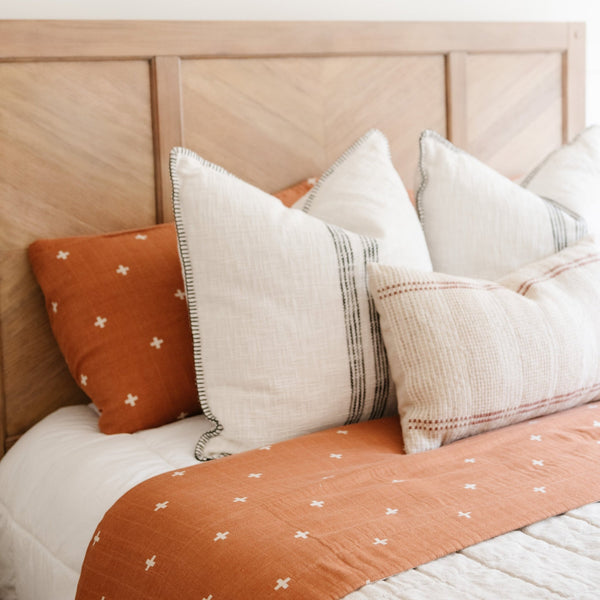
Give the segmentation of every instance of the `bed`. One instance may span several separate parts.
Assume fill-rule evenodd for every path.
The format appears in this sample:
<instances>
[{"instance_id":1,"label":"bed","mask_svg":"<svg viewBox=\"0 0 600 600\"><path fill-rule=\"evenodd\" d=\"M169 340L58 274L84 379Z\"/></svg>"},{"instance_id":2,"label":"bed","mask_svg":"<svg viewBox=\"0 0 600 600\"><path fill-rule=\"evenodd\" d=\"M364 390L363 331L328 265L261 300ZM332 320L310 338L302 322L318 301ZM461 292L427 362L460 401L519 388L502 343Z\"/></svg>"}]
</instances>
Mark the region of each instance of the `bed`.
<instances>
[{"instance_id":1,"label":"bed","mask_svg":"<svg viewBox=\"0 0 600 600\"><path fill-rule=\"evenodd\" d=\"M469 164L469 177L454 196L463 200L490 186L479 161L503 176L494 182L500 201L522 202L522 190L555 200L554 192L543 188L557 169L549 152L570 141L597 136L595 128L576 139L584 127L585 27L579 23L146 22L4 21L0 23L0 197L2 218L0 457L0 541L0 596L4 599L193 597L210 599L290 596L300 598L594 598L599 587L600 461L597 373L550 398L556 414L542 417L535 401L506 414L478 447L479 435L453 443L432 431L433 416L400 433L393 387L381 387L368 407L354 382L348 418L318 408L326 427L300 413L297 429L285 429L298 401L292 398L274 427L282 444L272 444L266 428L241 441L222 436L217 424L230 418L226 431L241 430L251 417L228 406L222 414L200 392L201 415L197 395L217 359L199 355L198 327L218 341L225 327L191 309L191 339L183 339L169 370L174 381L187 387L182 405L161 390L175 411L119 430L119 414L102 410L103 434L88 396L96 396L90 372L67 366L50 327L64 306L43 295L31 268L51 252L55 264L72 264L76 250L54 240L102 238L104 246L80 265L79 276L125 235L132 247L163 235L152 261L159 265L166 247L183 261L183 272L173 273L179 323L202 293L202 278L231 285L220 258L240 277L257 263L245 239L274 243L261 263L298 268L306 242L322 235L308 223L322 215L338 255L330 270L323 249L308 267L283 283L299 299L315 273L349 272L338 258L349 250L365 252L360 272L382 283L360 310L384 314L382 330L392 336L394 324L383 288L412 285L403 271L379 271L366 263L398 251L394 241L369 245L388 226L418 218L407 196L403 211L377 223L380 205L347 217L339 197L384 197L401 180L413 192L436 270L456 274L445 249L468 238L481 256L500 217L486 204L481 210L492 220L470 236L449 225L462 214L436 186L458 185L460 169ZM592 241L582 241L597 209L583 192L590 179L578 178L579 201L540 204L552 223L549 251L568 253L559 266L543 263L544 272L563 273L571 262L594 269ZM336 381L348 366L346 354L339 369L318 343L318 351L301 353L314 320L312 312L299 328L285 330L293 348L259 343L252 358L266 372L278 361L285 366L285 390L292 388L292 373L318 373L317 381ZM324 306L321 336L349 347L352 336L373 337L374 379L399 381L400 373L421 368L435 352L421 341L409 358L388 348L391 376L373 329L356 327L347 315L338 332L330 329L325 287L300 305ZM232 525L211 523L249 505L246 485L263 485L269 453L289 457L277 465L276 488L261 492L262 521L247 533L271 551L231 553ZM270 213L260 218L234 203L189 226L188 190L222 181L230 196L251 196ZM488 523L474 524L479 504L459 505L459 492L438 491L410 506L398 485L434 486L452 472L464 495L486 487L484 476L509 495L489 491ZM135 569L129 559L148 541L130 544L131 531L170 511L177 516L164 530L147 530L148 539L183 547L188 563L177 556L165 570L161 552L144 550L136 580L123 582ZM328 560L317 560L311 536L332 517L320 517L308 527L295 526L294 500L284 494L305 494L312 518L331 497L343 519L319 538ZM380 516L372 517L368 549L358 549L353 504L368 508L383 479L390 486ZM179 513L162 497L134 517L147 491L167 479L190 486ZM244 232L232 257L224 247L201 266L192 257L207 251L203 244L221 225L226 214L226 229ZM222 513L199 510L193 537L177 531L192 510L189 499L213 495L231 497ZM564 373L594 354L577 355L593 326L586 323L581 335L564 337ZM221 369L224 403L249 358L244 352ZM279 288L250 287L242 301L230 303L251 323L250 292L260 298L285 296ZM270 522L292 526L293 542L306 544L297 554L266 531ZM524 477L535 502L508 494L515 472ZM420 226L407 235L403 251L424 257ZM304 453L307 479L284 476L299 452ZM356 466L366 457L365 471L329 470L351 456ZM92 275L87 297L98 298L109 285ZM119 409L131 412L144 396L131 389ZM290 211L269 195L299 183L283 200L301 210ZM402 455L401 437L416 450L399 465L382 461ZM456 287L456 281L427 275L426 288ZM143 303L136 297L121 326L126 332ZM152 333L144 346L159 354L165 336ZM543 439L556 441L543 457L528 450ZM268 566L270 580L260 595L251 587ZM506 273L534 258L528 245ZM94 333L105 331L108 317L102 311L91 326ZM503 267L481 275L472 262L473 276L496 281ZM471 420L478 426L497 417L489 411ZM225 486L243 471L244 490ZM211 553L195 543L208 530ZM227 292L216 290L214 311L220 310ZM119 263L119 283L129 278L129 267ZM548 483L536 481L541 466L548 467ZM421 528L422 509L428 506L433 517ZM186 179L191 171L204 173L202 183ZM295 305L268 306L270 316ZM552 486L566 490L560 499L550 498ZM382 530L400 511L403 522ZM111 535L117 540L111 552L102 549ZM440 237L447 228L458 232L455 239ZM249 379L266 396L264 381ZM461 275L472 275L461 255ZM144 375L149 394L159 388ZM137 350L118 357L124 362L139 354ZM350 360L352 382L361 375ZM545 278L531 270L526 282ZM235 525L251 520L242 510ZM394 545L394 534L411 550ZM342 236L339 227L362 235ZM132 333L119 338L125 348ZM296 228L308 231L295 241Z\"/></svg>"}]
</instances>

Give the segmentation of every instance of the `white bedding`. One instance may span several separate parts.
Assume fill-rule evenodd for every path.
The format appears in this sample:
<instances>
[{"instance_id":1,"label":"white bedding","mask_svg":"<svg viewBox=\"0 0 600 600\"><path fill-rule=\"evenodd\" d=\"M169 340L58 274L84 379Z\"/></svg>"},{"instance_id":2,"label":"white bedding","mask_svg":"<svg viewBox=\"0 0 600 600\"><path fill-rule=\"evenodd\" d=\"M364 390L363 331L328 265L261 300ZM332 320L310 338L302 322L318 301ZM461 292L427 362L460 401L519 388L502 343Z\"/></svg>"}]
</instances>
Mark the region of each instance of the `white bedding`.
<instances>
[{"instance_id":1,"label":"white bedding","mask_svg":"<svg viewBox=\"0 0 600 600\"><path fill-rule=\"evenodd\" d=\"M198 437L210 426L204 417L197 416L159 428L128 435L107 436L98 432L96 415L86 406L61 408L29 431L0 463L0 600L69 600L74 598L78 576L88 543L106 510L126 491L143 480L167 471L195 464L194 447ZM600 598L600 503L595 503L471 547L383 581L372 583L347 596L345 600L402 600L519 598L589 600Z\"/></svg>"}]
</instances>

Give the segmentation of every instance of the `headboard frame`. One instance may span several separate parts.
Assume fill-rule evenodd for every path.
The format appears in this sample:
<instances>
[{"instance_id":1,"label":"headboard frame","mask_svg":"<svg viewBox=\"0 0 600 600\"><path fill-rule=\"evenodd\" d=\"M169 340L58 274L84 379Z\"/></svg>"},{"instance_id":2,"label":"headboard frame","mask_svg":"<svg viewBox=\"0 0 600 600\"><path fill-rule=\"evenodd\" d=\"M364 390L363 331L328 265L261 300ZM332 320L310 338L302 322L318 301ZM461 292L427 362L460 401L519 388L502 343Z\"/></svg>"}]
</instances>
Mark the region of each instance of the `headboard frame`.
<instances>
[{"instance_id":1,"label":"headboard frame","mask_svg":"<svg viewBox=\"0 0 600 600\"><path fill-rule=\"evenodd\" d=\"M26 260L26 248L34 239L94 233L141 226L172 219L168 158L170 147L183 144L269 192L323 171L349 144L373 126L382 129L389 139L395 164L409 188L416 165L418 133L425 127L435 129L507 175L521 176L553 147L573 137L584 125L585 27L578 23L219 22L0 21L0 394L0 455L28 428L58 406L86 401L67 371L48 326L41 295Z\"/></svg>"}]
</instances>

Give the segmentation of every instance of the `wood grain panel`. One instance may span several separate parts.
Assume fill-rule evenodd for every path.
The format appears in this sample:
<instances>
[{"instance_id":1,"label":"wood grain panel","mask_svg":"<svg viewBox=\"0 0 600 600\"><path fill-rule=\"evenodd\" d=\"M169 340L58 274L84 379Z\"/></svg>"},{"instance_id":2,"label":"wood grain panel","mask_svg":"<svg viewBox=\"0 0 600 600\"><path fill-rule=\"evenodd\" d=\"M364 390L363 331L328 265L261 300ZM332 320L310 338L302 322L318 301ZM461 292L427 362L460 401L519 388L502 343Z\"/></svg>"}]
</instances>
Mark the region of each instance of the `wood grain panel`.
<instances>
[{"instance_id":1,"label":"wood grain panel","mask_svg":"<svg viewBox=\"0 0 600 600\"><path fill-rule=\"evenodd\" d=\"M90 57L151 57L157 55L177 55L181 57L250 56L330 55L339 54L436 53L441 51L498 52L546 50L560 50L566 47L569 31L569 23L374 22L330 21L326 22L226 21L221 22L165 21L57 21L0 21L0 57L21 58Z\"/></svg>"},{"instance_id":2,"label":"wood grain panel","mask_svg":"<svg viewBox=\"0 0 600 600\"><path fill-rule=\"evenodd\" d=\"M563 120L562 91L562 53L548 53L510 54L479 54L469 55L467 61L467 103L468 109L467 130L468 150L487 164L511 177L522 177L541 160L549 151L562 143Z\"/></svg>"},{"instance_id":3,"label":"wood grain panel","mask_svg":"<svg viewBox=\"0 0 600 600\"><path fill-rule=\"evenodd\" d=\"M410 187L417 161L418 135L424 127L432 127L445 134L445 99L444 60L442 56L412 57L366 57L184 61L182 65L184 132L187 145L207 159L217 163L244 179L270 192L306 177L321 173L350 145L370 128L377 127L389 137L395 165ZM222 143L224 138L231 142L226 146Z\"/></svg>"},{"instance_id":4,"label":"wood grain panel","mask_svg":"<svg viewBox=\"0 0 600 600\"><path fill-rule=\"evenodd\" d=\"M0 239L2 275L0 297L2 326L3 386L5 397L13 399L6 417L6 433L9 437L19 434L54 407L84 399L71 380L49 329L40 292L30 271L26 257L26 247L33 239L93 233L144 225L155 222L155 205L149 75L148 62L57 63L0 63L0 165Z\"/></svg>"}]
</instances>

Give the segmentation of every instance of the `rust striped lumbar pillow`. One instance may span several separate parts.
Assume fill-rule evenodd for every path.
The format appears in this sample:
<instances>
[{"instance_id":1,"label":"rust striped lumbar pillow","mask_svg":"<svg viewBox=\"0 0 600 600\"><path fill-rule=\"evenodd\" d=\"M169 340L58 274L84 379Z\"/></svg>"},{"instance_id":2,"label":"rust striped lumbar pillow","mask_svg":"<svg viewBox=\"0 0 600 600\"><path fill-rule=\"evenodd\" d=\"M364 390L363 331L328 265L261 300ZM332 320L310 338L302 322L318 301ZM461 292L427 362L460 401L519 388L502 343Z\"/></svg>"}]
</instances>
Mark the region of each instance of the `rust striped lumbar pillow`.
<instances>
[{"instance_id":1,"label":"rust striped lumbar pillow","mask_svg":"<svg viewBox=\"0 0 600 600\"><path fill-rule=\"evenodd\" d=\"M373 131L364 136L332 166L294 209L287 209L270 196L183 148L173 149L171 159L175 214L192 325L198 394L204 412L213 423L213 429L199 440L196 456L200 459L213 458L265 445L324 428L381 416L395 409L394 392L390 389L386 358L375 309L367 291L366 263L378 260L428 269L430 262L422 231L401 179L393 167L387 142L381 132Z\"/></svg>"},{"instance_id":2,"label":"rust striped lumbar pillow","mask_svg":"<svg viewBox=\"0 0 600 600\"><path fill-rule=\"evenodd\" d=\"M104 433L128 433L163 425L200 411L195 384L192 339L174 227L173 223L106 234L35 241L29 248L29 258L38 281L44 293L52 330L74 378L100 411L99 428ZM314 183L306 180L278 193L283 203L291 204L311 189Z\"/></svg>"},{"instance_id":3,"label":"rust striped lumbar pillow","mask_svg":"<svg viewBox=\"0 0 600 600\"><path fill-rule=\"evenodd\" d=\"M568 408L600 398L600 250L589 237L561 252L522 268L496 282L471 279L392 266L369 264L370 287L381 319L381 327L397 392L398 405L406 451L412 453L432 449L461 438L530 418Z\"/></svg>"}]
</instances>

